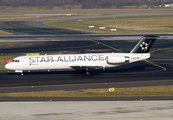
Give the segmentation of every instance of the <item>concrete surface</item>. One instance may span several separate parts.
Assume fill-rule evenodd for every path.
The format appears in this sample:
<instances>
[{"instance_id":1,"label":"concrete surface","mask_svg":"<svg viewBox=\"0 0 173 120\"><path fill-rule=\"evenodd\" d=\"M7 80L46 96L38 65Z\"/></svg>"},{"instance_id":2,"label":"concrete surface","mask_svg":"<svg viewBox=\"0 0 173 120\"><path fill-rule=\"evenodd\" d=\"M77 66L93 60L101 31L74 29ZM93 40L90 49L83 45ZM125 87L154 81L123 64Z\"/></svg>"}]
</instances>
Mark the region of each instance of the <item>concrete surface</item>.
<instances>
[{"instance_id":1,"label":"concrete surface","mask_svg":"<svg viewBox=\"0 0 173 120\"><path fill-rule=\"evenodd\" d=\"M91 101L63 102L56 102L50 101L48 102L1 102L0 105L0 120L61 120L114 120L121 120L119 119L128 120L173 120L173 101L100 101L102 102L95 101Z\"/></svg>"}]
</instances>

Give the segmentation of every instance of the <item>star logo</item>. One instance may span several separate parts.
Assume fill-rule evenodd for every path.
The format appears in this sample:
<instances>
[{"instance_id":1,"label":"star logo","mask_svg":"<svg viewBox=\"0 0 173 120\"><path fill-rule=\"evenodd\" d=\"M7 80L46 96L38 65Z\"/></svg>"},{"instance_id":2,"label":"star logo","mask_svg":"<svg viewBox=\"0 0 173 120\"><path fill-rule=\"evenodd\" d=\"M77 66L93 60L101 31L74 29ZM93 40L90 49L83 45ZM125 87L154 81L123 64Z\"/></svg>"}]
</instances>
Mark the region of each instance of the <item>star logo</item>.
<instances>
[{"instance_id":1,"label":"star logo","mask_svg":"<svg viewBox=\"0 0 173 120\"><path fill-rule=\"evenodd\" d=\"M141 50L145 50L143 51L147 50L148 46L148 44L144 42L141 44L140 43Z\"/></svg>"}]
</instances>

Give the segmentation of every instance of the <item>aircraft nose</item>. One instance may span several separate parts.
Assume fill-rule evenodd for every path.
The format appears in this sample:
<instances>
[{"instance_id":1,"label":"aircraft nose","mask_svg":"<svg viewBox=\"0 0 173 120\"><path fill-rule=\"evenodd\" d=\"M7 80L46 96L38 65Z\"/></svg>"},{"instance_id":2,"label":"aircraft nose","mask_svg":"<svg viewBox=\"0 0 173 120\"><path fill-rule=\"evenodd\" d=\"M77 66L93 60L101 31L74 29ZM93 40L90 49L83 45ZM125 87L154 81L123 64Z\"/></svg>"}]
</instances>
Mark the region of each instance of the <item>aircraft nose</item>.
<instances>
[{"instance_id":1,"label":"aircraft nose","mask_svg":"<svg viewBox=\"0 0 173 120\"><path fill-rule=\"evenodd\" d=\"M10 65L8 64L6 64L5 67L6 69L10 69Z\"/></svg>"}]
</instances>

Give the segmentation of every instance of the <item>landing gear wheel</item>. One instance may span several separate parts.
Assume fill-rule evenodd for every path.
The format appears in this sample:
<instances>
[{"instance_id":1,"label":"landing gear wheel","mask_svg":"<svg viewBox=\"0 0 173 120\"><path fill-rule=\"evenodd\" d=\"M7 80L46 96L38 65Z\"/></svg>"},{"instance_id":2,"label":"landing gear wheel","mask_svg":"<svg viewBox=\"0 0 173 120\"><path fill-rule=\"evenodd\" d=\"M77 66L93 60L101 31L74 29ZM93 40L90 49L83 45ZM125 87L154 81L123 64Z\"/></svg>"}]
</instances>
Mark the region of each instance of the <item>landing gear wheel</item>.
<instances>
[{"instance_id":1,"label":"landing gear wheel","mask_svg":"<svg viewBox=\"0 0 173 120\"><path fill-rule=\"evenodd\" d=\"M90 75L89 71L85 71L85 75Z\"/></svg>"},{"instance_id":2,"label":"landing gear wheel","mask_svg":"<svg viewBox=\"0 0 173 120\"><path fill-rule=\"evenodd\" d=\"M90 72L87 70L83 70L85 69L81 70L81 73L86 75L90 75Z\"/></svg>"},{"instance_id":3,"label":"landing gear wheel","mask_svg":"<svg viewBox=\"0 0 173 120\"><path fill-rule=\"evenodd\" d=\"M85 74L86 71L85 70L81 70L81 74Z\"/></svg>"}]
</instances>

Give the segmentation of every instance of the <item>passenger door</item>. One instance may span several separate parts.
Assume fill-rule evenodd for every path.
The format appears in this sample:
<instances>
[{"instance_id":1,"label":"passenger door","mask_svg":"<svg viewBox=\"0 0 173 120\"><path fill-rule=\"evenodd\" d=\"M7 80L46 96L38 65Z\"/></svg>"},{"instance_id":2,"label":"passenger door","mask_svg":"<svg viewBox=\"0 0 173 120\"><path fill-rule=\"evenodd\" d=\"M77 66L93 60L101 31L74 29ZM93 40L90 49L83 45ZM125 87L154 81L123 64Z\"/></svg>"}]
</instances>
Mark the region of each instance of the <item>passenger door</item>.
<instances>
[{"instance_id":1,"label":"passenger door","mask_svg":"<svg viewBox=\"0 0 173 120\"><path fill-rule=\"evenodd\" d=\"M28 62L27 57L24 57L23 62L23 67L24 69L28 69Z\"/></svg>"}]
</instances>

